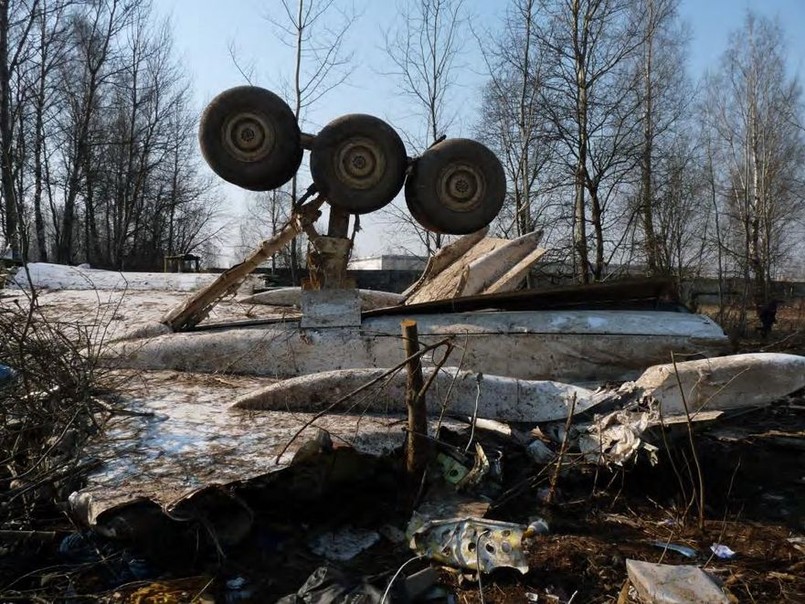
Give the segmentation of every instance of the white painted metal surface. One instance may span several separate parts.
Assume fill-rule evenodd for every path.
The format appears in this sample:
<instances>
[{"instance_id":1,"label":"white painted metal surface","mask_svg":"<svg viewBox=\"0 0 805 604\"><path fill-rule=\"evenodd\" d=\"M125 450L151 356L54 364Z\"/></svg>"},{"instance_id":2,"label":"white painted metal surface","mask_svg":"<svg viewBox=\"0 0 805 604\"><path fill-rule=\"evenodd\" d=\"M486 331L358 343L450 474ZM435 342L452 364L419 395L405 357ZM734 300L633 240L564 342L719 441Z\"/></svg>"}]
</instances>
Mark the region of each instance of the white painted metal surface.
<instances>
[{"instance_id":1,"label":"white painted metal surface","mask_svg":"<svg viewBox=\"0 0 805 604\"><path fill-rule=\"evenodd\" d=\"M245 304L258 304L276 306L301 306L302 291L301 287L284 287L255 294L242 299L238 302ZM398 305L404 302L404 295L392 292L358 289L362 310L370 310Z\"/></svg>"},{"instance_id":2,"label":"white painted metal surface","mask_svg":"<svg viewBox=\"0 0 805 604\"><path fill-rule=\"evenodd\" d=\"M224 371L284 378L330 370L396 366L404 357L399 321L409 317L417 321L421 342L429 344L450 336L458 348L449 364L492 375L503 375L519 379L581 382L634 379L645 367L669 361L671 352L711 356L723 353L729 343L721 328L707 317L685 313L640 311L524 311L520 312L478 312L367 318L359 328L303 329L294 321L269 326L173 334L113 344L106 353L107 360L123 367L214 372Z\"/></svg>"},{"instance_id":3,"label":"white painted metal surface","mask_svg":"<svg viewBox=\"0 0 805 604\"><path fill-rule=\"evenodd\" d=\"M751 353L712 359L704 359L668 364L650 367L633 385L635 389L659 401L664 415L684 414L686 403L690 412L735 409L745 407L762 406L805 387L805 356L777 353ZM632 386L627 384L621 390L629 390Z\"/></svg>"},{"instance_id":4,"label":"white painted metal surface","mask_svg":"<svg viewBox=\"0 0 805 604\"><path fill-rule=\"evenodd\" d=\"M575 396L575 413L581 413L593 405L593 391L567 384L549 381L530 381L458 370L451 368L439 372L426 395L426 402L429 414L438 417L443 411L448 417L474 417L515 422L543 422L566 419ZM235 401L235 408L253 410L319 411L373 380L383 377L386 369L358 369L325 372L288 379L247 394ZM351 409L372 412L405 412L406 373L401 370L330 410L336 412ZM430 379L434 369L430 368L423 371L426 382Z\"/></svg>"}]
</instances>

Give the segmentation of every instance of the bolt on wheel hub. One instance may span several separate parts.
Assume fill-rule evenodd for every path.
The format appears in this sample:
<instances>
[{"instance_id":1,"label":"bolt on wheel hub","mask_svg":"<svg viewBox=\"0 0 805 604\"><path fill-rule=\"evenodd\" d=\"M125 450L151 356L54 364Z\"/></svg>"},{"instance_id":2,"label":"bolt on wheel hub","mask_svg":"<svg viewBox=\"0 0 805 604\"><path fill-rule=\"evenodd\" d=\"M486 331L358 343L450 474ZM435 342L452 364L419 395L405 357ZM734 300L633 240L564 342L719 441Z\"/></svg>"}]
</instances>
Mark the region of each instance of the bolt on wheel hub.
<instances>
[{"instance_id":1,"label":"bolt on wheel hub","mask_svg":"<svg viewBox=\"0 0 805 604\"><path fill-rule=\"evenodd\" d=\"M485 187L484 177L477 169L468 165L461 164L450 166L444 171L439 179L439 197L445 205L454 210L461 211L470 211L481 203Z\"/></svg>"},{"instance_id":2,"label":"bolt on wheel hub","mask_svg":"<svg viewBox=\"0 0 805 604\"><path fill-rule=\"evenodd\" d=\"M253 162L260 160L270 153L274 145L274 131L270 124L263 116L252 113L241 113L228 120L224 126L224 143L227 149L233 156L242 161Z\"/></svg>"},{"instance_id":3,"label":"bolt on wheel hub","mask_svg":"<svg viewBox=\"0 0 805 604\"><path fill-rule=\"evenodd\" d=\"M385 159L381 150L370 139L361 138L350 140L343 144L336 155L336 172L338 179L354 188L361 189L368 189L375 185L381 179L385 165Z\"/></svg>"}]
</instances>

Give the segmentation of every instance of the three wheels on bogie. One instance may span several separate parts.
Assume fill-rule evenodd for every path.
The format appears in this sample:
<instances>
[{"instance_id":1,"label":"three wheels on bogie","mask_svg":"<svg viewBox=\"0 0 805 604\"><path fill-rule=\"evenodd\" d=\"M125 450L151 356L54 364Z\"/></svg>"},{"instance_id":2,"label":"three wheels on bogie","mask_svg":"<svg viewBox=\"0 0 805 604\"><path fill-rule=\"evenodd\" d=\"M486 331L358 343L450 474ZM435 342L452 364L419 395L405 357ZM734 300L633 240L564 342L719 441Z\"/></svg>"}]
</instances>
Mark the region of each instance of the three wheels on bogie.
<instances>
[{"instance_id":1,"label":"three wheels on bogie","mask_svg":"<svg viewBox=\"0 0 805 604\"><path fill-rule=\"evenodd\" d=\"M407 206L414 219L427 230L446 234L466 234L483 228L493 220L502 207L506 190L504 171L497 157L481 143L467 139L446 139L432 146L418 158L410 159L401 138L391 126L379 118L363 114L345 115L330 122L315 136L302 133L292 110L279 96L260 87L240 86L226 91L215 97L204 112L200 125L199 138L203 156L215 173L225 180L246 189L257 191L276 189L291 180L300 168L304 149L310 148L310 172L315 187L333 207L352 214L366 214L380 209L392 202L404 186Z\"/></svg>"}]
</instances>

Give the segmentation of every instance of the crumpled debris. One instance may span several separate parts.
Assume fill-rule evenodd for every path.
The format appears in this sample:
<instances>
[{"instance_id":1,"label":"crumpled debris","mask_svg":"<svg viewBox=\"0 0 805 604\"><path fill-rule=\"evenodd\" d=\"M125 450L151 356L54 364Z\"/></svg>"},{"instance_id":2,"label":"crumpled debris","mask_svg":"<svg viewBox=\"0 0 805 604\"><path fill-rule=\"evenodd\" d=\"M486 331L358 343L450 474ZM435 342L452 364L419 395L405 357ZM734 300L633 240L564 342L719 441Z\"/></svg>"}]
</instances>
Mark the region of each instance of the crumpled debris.
<instances>
[{"instance_id":1,"label":"crumpled debris","mask_svg":"<svg viewBox=\"0 0 805 604\"><path fill-rule=\"evenodd\" d=\"M735 551L731 550L728 546L721 544L713 543L710 548L714 555L720 559L724 559L728 560L733 558L737 555Z\"/></svg>"},{"instance_id":2,"label":"crumpled debris","mask_svg":"<svg viewBox=\"0 0 805 604\"><path fill-rule=\"evenodd\" d=\"M664 542L666 541L650 541L649 544L662 549L674 551L688 558L696 558L698 554L696 550L690 547L679 544Z\"/></svg>"},{"instance_id":3,"label":"crumpled debris","mask_svg":"<svg viewBox=\"0 0 805 604\"><path fill-rule=\"evenodd\" d=\"M384 600L383 590L364 579L360 580L349 576L337 568L323 566L313 572L296 594L286 596L277 601L277 604L345 604L349 603L372 604L393 604L405 601L404 587L401 581L398 589L392 589Z\"/></svg>"},{"instance_id":4,"label":"crumpled debris","mask_svg":"<svg viewBox=\"0 0 805 604\"><path fill-rule=\"evenodd\" d=\"M526 452L532 460L538 464L544 465L552 462L555 460L556 456L555 452L543 442L537 438L526 447Z\"/></svg>"},{"instance_id":5,"label":"crumpled debris","mask_svg":"<svg viewBox=\"0 0 805 604\"><path fill-rule=\"evenodd\" d=\"M615 465L622 466L635 459L641 450L647 453L652 465L656 465L658 448L644 440L642 436L648 427L659 420L659 413L654 405L647 410L634 407L615 411L600 417L596 416L596 420L588 426L584 427L578 438L578 447L586 461L601 465Z\"/></svg>"},{"instance_id":6,"label":"crumpled debris","mask_svg":"<svg viewBox=\"0 0 805 604\"><path fill-rule=\"evenodd\" d=\"M502 453L494 449L489 456L479 442L475 442L475 455L456 453L439 453L436 457L436 461L441 471L442 478L457 491L483 493L489 496L500 488L500 484L503 474Z\"/></svg>"},{"instance_id":7,"label":"crumpled debris","mask_svg":"<svg viewBox=\"0 0 805 604\"><path fill-rule=\"evenodd\" d=\"M488 573L497 568L504 567L514 568L524 574L528 572L528 564L522 549L522 541L526 527L518 524L475 518L449 518L428 521L413 532L409 546L419 554L446 565Z\"/></svg>"},{"instance_id":8,"label":"crumpled debris","mask_svg":"<svg viewBox=\"0 0 805 604\"><path fill-rule=\"evenodd\" d=\"M717 604L729 604L730 601L713 579L701 569L694 566L657 564L629 559L626 564L629 579L639 596L640 602L648 604L676 604L682 602L697 602Z\"/></svg>"},{"instance_id":9,"label":"crumpled debris","mask_svg":"<svg viewBox=\"0 0 805 604\"><path fill-rule=\"evenodd\" d=\"M475 454L472 468L467 467L450 455L443 453L438 454L436 459L442 470L445 481L455 486L456 490L468 490L480 486L488 474L500 474L499 470L492 472L493 466L483 448L479 443L475 443Z\"/></svg>"},{"instance_id":10,"label":"crumpled debris","mask_svg":"<svg viewBox=\"0 0 805 604\"><path fill-rule=\"evenodd\" d=\"M380 539L380 534L374 531L346 526L333 531L320 534L309 540L308 545L312 552L332 561L348 561L377 543Z\"/></svg>"},{"instance_id":11,"label":"crumpled debris","mask_svg":"<svg viewBox=\"0 0 805 604\"><path fill-rule=\"evenodd\" d=\"M16 376L16 372L11 368L5 365L0 364L0 385L12 382Z\"/></svg>"}]
</instances>

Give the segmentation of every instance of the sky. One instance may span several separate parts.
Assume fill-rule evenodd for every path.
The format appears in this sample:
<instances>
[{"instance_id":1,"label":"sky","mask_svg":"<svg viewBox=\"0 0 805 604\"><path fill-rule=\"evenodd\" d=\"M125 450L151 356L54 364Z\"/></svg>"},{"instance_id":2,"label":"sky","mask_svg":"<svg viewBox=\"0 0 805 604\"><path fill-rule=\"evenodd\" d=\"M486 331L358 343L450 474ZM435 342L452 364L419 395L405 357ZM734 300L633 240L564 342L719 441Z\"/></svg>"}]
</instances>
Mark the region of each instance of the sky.
<instances>
[{"instance_id":1,"label":"sky","mask_svg":"<svg viewBox=\"0 0 805 604\"><path fill-rule=\"evenodd\" d=\"M232 58L233 51L241 68L250 75L252 83L275 91L282 96L291 78L292 52L282 41L279 30L269 19L282 19L283 11L280 0L153 0L157 15L171 20L174 32L174 44L183 65L190 75L199 112L217 94L230 87L247 83ZM353 51L352 69L345 84L332 91L303 116L302 131L314 133L332 119L348 113L369 113L382 118L402 131L415 131L420 123L389 71L383 51L385 33L394 27L397 12L395 0L353 0L357 14L344 45ZM790 72L805 80L805 0L681 0L680 15L690 26L692 38L689 50L691 76L695 79L717 66L731 32L739 28L748 9L779 19L787 36ZM471 136L480 100L480 90L484 81L482 56L472 35L459 62L466 67L455 91L454 103L457 112L448 136ZM362 218L363 229L356 239L356 256L368 256L390 251L391 246L401 243L393 237L394 227L372 214ZM482 40L484 31L493 31L504 15L507 0L465 0L471 19ZM249 193L218 180L228 214L234 219L244 209ZM234 233L223 247L224 265L233 261ZM352 0L335 0L341 6L353 6Z\"/></svg>"}]
</instances>

